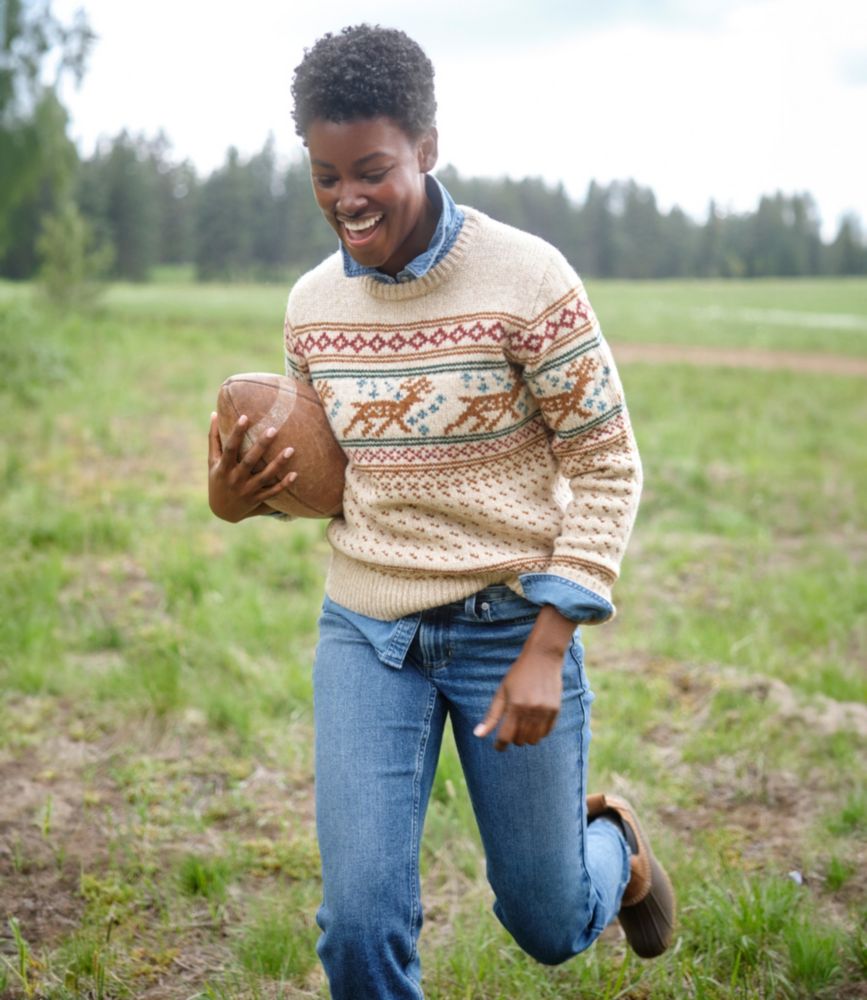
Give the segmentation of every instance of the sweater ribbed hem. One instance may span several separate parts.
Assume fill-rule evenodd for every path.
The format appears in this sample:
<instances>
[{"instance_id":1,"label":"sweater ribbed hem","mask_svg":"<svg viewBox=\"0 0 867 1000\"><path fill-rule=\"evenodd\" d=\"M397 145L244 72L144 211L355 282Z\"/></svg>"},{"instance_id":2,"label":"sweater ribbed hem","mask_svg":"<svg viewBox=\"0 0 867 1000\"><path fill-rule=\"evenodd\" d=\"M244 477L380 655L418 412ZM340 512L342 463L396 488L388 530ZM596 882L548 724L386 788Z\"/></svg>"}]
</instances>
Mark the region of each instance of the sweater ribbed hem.
<instances>
[{"instance_id":1,"label":"sweater ribbed hem","mask_svg":"<svg viewBox=\"0 0 867 1000\"><path fill-rule=\"evenodd\" d=\"M432 576L405 573L399 574L390 573L388 569L353 559L333 548L325 588L328 597L354 612L377 619L390 621L411 614L461 600L489 586L500 584L508 586L520 596L524 596L518 573L498 571L482 572L472 575L456 574ZM611 603L611 584L593 574L553 565L548 571L581 585ZM539 572L538 565L534 565L531 571Z\"/></svg>"},{"instance_id":2,"label":"sweater ribbed hem","mask_svg":"<svg viewBox=\"0 0 867 1000\"><path fill-rule=\"evenodd\" d=\"M503 584L511 586L518 592L517 580L513 574L504 575L502 571L472 575L424 576L392 575L382 568L352 559L333 549L325 586L328 597L352 611L373 618L389 621L411 614L464 599L488 586Z\"/></svg>"}]
</instances>

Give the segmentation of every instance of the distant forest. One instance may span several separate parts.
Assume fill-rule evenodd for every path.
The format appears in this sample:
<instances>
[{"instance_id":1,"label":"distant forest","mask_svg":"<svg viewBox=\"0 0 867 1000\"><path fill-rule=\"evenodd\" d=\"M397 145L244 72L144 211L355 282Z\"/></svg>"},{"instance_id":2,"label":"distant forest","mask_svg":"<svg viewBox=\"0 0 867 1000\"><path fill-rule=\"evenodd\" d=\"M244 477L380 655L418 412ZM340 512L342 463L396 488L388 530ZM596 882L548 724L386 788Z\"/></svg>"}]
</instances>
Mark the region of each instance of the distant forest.
<instances>
[{"instance_id":1,"label":"distant forest","mask_svg":"<svg viewBox=\"0 0 867 1000\"><path fill-rule=\"evenodd\" d=\"M164 135L151 138L123 133L103 142L91 157L82 160L68 136L68 116L59 96L60 78L82 79L95 37L81 11L68 26L53 18L48 0L6 0L0 34L0 278L27 279L49 272L67 286L90 275L146 282L158 265L193 265L199 280L284 279L317 263L335 248L336 238L315 205L304 160L287 163L277 155L272 138L258 154L245 158L230 148L223 166L201 177L189 161L177 162ZM724 214L711 202L704 220L695 220L676 207L661 213L652 191L631 180L590 184L582 203L570 199L563 188L532 177L521 180L462 177L453 165L437 172L456 200L544 238L559 248L580 273L594 277L644 279L675 277L740 277L867 274L867 249L858 218L843 218L833 241L822 241L817 207L810 194L766 194L752 213ZM46 82L45 65L53 60L54 82Z\"/></svg>"},{"instance_id":2,"label":"distant forest","mask_svg":"<svg viewBox=\"0 0 867 1000\"><path fill-rule=\"evenodd\" d=\"M310 268L335 248L335 237L316 207L305 162L280 163L271 139L259 153L245 160L231 148L222 167L201 178L189 162L175 162L164 136L152 140L123 133L101 145L92 157L71 164L73 197L99 245L110 248L112 278L146 281L156 265L192 263L200 280L273 279ZM596 277L642 279L678 277L739 277L866 274L867 253L856 218L844 218L832 242L822 242L817 207L808 193L763 195L754 213L724 215L711 201L705 220L698 222L676 207L661 213L652 191L631 180L590 184L582 204L569 199L564 189L531 177L521 180L464 177L451 165L436 173L458 202L471 205L498 219L541 236L559 248L581 274ZM0 275L18 280L32 277L39 268L38 243L41 217L50 207L50 184L43 184L20 206L0 248Z\"/></svg>"}]
</instances>

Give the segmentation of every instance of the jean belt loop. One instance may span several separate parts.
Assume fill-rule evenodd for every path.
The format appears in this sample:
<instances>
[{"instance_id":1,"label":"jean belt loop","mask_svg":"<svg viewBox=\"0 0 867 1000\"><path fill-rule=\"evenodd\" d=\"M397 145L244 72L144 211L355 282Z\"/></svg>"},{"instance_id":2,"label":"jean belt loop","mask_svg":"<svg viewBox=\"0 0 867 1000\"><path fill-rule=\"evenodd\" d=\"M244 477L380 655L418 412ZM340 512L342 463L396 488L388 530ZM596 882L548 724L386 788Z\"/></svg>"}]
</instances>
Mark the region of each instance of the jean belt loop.
<instances>
[{"instance_id":1,"label":"jean belt loop","mask_svg":"<svg viewBox=\"0 0 867 1000\"><path fill-rule=\"evenodd\" d=\"M465 614L468 616L477 617L476 602L477 594L471 594L465 599L464 608Z\"/></svg>"}]
</instances>

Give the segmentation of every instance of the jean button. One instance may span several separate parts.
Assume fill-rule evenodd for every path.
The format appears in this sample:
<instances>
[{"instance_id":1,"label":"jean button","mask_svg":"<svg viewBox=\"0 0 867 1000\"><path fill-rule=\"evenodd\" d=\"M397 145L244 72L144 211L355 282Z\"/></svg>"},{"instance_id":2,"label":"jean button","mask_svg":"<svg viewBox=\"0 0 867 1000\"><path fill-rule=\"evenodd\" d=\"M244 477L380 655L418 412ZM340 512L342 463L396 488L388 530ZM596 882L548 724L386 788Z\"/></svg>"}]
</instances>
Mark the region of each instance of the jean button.
<instances>
[{"instance_id":1,"label":"jean button","mask_svg":"<svg viewBox=\"0 0 867 1000\"><path fill-rule=\"evenodd\" d=\"M480 609L484 612L486 612L490 610L490 604L487 602L482 602L480 606Z\"/></svg>"}]
</instances>

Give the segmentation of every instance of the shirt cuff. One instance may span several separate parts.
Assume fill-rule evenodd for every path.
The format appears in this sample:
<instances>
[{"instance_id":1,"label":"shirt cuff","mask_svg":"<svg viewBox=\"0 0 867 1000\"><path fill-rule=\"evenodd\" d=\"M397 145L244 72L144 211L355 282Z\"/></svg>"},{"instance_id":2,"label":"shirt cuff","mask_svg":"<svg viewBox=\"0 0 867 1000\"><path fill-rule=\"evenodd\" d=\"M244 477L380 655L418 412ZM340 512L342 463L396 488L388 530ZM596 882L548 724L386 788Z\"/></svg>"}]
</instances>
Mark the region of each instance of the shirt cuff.
<instances>
[{"instance_id":1,"label":"shirt cuff","mask_svg":"<svg viewBox=\"0 0 867 1000\"><path fill-rule=\"evenodd\" d=\"M614 607L610 602L586 588L575 582L553 574L534 573L518 575L524 597L531 602L540 606L552 605L565 617L578 623L598 624L606 621L614 615Z\"/></svg>"}]
</instances>

